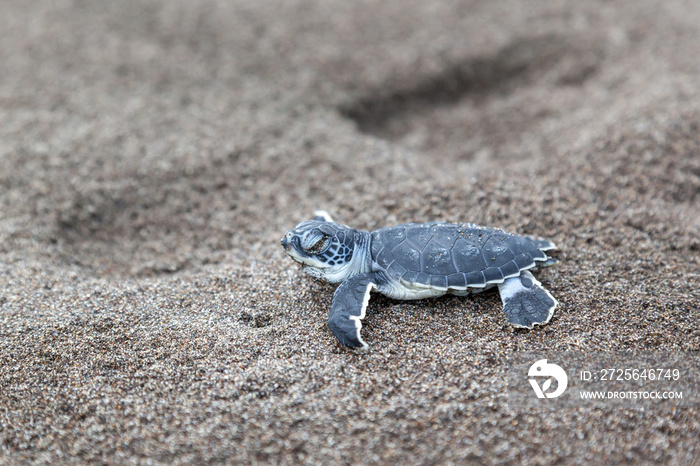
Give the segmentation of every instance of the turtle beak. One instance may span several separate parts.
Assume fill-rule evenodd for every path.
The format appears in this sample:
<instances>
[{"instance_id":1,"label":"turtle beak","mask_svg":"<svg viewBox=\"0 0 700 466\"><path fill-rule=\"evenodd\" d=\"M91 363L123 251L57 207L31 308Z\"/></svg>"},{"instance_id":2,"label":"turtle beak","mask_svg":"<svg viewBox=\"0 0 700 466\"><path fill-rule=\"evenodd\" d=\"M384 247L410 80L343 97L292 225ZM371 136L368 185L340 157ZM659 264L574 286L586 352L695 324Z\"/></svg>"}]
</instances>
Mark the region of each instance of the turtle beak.
<instances>
[{"instance_id":1,"label":"turtle beak","mask_svg":"<svg viewBox=\"0 0 700 466\"><path fill-rule=\"evenodd\" d=\"M285 236L281 239L281 244L285 250L289 250L291 246L291 242L292 232L288 231Z\"/></svg>"}]
</instances>

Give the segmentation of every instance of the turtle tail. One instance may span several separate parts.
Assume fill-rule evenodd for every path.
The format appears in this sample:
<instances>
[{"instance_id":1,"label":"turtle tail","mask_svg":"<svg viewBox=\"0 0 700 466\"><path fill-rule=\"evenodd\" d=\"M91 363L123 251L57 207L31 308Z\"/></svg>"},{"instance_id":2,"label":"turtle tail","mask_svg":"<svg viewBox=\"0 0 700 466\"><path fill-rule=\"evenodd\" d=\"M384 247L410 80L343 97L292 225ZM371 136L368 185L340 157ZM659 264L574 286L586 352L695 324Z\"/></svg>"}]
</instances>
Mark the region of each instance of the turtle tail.
<instances>
[{"instance_id":1,"label":"turtle tail","mask_svg":"<svg viewBox=\"0 0 700 466\"><path fill-rule=\"evenodd\" d=\"M537 268L542 268L547 267L558 264L559 262L558 258L550 257L548 256L547 260L543 262L538 262L537 264Z\"/></svg>"}]
</instances>

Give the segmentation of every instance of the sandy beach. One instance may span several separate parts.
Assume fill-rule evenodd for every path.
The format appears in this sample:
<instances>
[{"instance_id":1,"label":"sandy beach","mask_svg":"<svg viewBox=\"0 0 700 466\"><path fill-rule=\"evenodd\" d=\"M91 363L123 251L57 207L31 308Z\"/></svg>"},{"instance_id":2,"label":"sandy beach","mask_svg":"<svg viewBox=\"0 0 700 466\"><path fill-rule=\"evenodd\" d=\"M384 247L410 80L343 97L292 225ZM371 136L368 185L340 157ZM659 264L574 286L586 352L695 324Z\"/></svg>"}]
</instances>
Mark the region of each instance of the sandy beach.
<instances>
[{"instance_id":1,"label":"sandy beach","mask_svg":"<svg viewBox=\"0 0 700 466\"><path fill-rule=\"evenodd\" d=\"M155 0L135 1L5 0L0 7L0 464L22 463L483 464L699 464L700 397L688 394L686 402L606 403L553 409L508 402L507 372L520 353L675 353L699 360L700 330L700 3L692 0L583 2L545 1L293 1ZM319 209L328 210L338 222L365 230L406 222L472 222L554 240L559 263L535 274L560 303L550 324L528 332L508 327L497 292L419 301L395 301L373 294L361 332L370 352L359 355L340 346L325 325L335 286L312 280L280 248L281 235Z\"/></svg>"}]
</instances>

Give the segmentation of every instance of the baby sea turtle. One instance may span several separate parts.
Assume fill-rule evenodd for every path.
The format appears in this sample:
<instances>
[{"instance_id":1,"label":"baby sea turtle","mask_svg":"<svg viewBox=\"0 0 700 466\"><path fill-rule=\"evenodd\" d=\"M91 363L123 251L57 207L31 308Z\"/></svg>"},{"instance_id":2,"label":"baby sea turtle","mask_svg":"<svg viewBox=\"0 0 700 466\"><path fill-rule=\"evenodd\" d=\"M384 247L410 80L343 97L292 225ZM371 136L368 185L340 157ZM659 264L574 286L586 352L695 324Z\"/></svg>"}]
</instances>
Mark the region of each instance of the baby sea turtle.
<instances>
[{"instance_id":1,"label":"baby sea turtle","mask_svg":"<svg viewBox=\"0 0 700 466\"><path fill-rule=\"evenodd\" d=\"M503 311L513 326L531 329L534 324L545 324L550 320L557 305L556 300L528 270L556 263L544 253L557 247L551 241L513 234L500 229L484 227L469 223L454 224L435 222L419 224L412 223L383 228L370 232L358 230L333 222L328 212L318 211L313 219L299 224L281 239L282 246L294 260L301 263L308 275L333 283L340 283L334 294L328 322L329 328L343 345L364 350L368 347L359 334L372 289L393 299L408 300L440 296L448 293L463 296L497 286L504 305Z\"/></svg>"}]
</instances>

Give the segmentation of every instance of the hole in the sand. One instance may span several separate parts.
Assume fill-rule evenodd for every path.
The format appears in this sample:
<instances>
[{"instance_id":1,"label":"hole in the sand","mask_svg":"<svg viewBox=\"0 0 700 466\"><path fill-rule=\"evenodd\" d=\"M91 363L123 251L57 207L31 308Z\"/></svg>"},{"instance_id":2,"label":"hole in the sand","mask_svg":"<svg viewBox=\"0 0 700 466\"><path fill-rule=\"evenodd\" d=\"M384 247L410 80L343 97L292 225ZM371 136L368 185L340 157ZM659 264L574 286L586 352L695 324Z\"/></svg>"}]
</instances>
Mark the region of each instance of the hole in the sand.
<instances>
[{"instance_id":1,"label":"hole in the sand","mask_svg":"<svg viewBox=\"0 0 700 466\"><path fill-rule=\"evenodd\" d=\"M457 147L454 155L460 158L471 158L470 141L474 142L473 147L496 146L504 141L512 141L530 128L536 121L552 116L546 100L532 88L544 86L551 89L580 86L597 72L603 57L601 43L574 36L546 35L518 39L487 56L473 57L446 67L440 73L424 76L395 77L394 84L372 91L339 109L341 114L355 122L360 131L388 140L401 143L427 153L436 145Z\"/></svg>"},{"instance_id":2,"label":"hole in the sand","mask_svg":"<svg viewBox=\"0 0 700 466\"><path fill-rule=\"evenodd\" d=\"M263 328L268 326L272 324L273 318L272 316L268 314L263 312L259 313L250 313L244 310L241 313L238 319L239 322L252 328Z\"/></svg>"}]
</instances>

